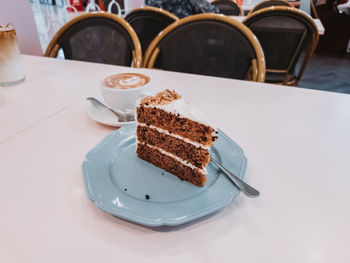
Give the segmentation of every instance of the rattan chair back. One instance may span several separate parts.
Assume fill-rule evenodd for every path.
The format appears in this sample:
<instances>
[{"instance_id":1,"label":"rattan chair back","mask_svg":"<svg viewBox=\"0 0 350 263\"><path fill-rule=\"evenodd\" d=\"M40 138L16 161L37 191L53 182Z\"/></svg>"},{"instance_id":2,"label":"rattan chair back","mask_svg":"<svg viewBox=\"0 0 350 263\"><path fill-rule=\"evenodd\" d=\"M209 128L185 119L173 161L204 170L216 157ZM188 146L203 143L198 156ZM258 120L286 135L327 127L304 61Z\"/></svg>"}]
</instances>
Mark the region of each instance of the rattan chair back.
<instances>
[{"instance_id":1,"label":"rattan chair back","mask_svg":"<svg viewBox=\"0 0 350 263\"><path fill-rule=\"evenodd\" d=\"M244 21L242 22L253 31L258 39L263 49L266 61L266 82L278 83L292 85L297 84L300 79L309 59L311 56L318 42L318 31L316 26L312 19L305 13L295 8L283 7L269 7L255 12Z\"/></svg>"},{"instance_id":2,"label":"rattan chair back","mask_svg":"<svg viewBox=\"0 0 350 263\"><path fill-rule=\"evenodd\" d=\"M73 19L63 26L55 35L51 41L45 53L46 57L57 57L59 50L63 50L64 58L68 59L84 61L118 65L140 67L142 62L142 53L140 43L136 34L130 25L123 19L113 14L105 13L90 13L81 15Z\"/></svg>"},{"instance_id":3,"label":"rattan chair back","mask_svg":"<svg viewBox=\"0 0 350 263\"><path fill-rule=\"evenodd\" d=\"M222 15L214 14L198 14L181 19L169 26L158 35L146 51L143 66L149 68L157 68L166 70L198 74L239 79L247 79L255 81L264 81L265 70L264 57L259 43L253 34L247 27L231 18Z\"/></svg>"},{"instance_id":4,"label":"rattan chair back","mask_svg":"<svg viewBox=\"0 0 350 263\"><path fill-rule=\"evenodd\" d=\"M143 54L149 45L158 34L160 32L168 26L179 19L176 16L165 10L156 7L146 6L147 7L138 8L133 10L128 14L126 15L125 20L132 26L139 38L141 45Z\"/></svg>"}]
</instances>

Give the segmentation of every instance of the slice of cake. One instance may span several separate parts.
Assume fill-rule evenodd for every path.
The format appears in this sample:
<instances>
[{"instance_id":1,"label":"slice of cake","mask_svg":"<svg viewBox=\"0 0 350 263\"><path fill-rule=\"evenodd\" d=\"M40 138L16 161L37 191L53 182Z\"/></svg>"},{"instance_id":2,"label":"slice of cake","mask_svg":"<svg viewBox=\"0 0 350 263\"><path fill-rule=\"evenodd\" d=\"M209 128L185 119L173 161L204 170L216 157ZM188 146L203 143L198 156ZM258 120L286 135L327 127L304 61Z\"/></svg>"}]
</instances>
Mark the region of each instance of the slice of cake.
<instances>
[{"instance_id":1,"label":"slice of cake","mask_svg":"<svg viewBox=\"0 0 350 263\"><path fill-rule=\"evenodd\" d=\"M175 175L181 179L188 181L198 186L204 186L206 180L205 176L207 172L205 167L210 161L209 149L217 138L214 134L217 132L205 122L203 118L198 111L182 99L175 91L165 90L153 96L146 97L139 100L137 104L137 153L138 157L150 163Z\"/></svg>"}]
</instances>

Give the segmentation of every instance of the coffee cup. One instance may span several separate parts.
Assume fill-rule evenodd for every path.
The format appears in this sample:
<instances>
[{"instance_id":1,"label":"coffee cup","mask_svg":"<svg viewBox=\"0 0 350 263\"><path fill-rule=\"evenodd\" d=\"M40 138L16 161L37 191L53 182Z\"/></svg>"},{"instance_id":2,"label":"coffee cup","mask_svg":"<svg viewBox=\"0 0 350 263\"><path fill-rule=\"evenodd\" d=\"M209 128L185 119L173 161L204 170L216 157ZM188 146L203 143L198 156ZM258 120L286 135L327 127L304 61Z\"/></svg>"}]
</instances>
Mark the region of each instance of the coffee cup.
<instances>
[{"instance_id":1,"label":"coffee cup","mask_svg":"<svg viewBox=\"0 0 350 263\"><path fill-rule=\"evenodd\" d=\"M117 110L128 111L134 111L136 107L136 100L142 97L147 96L151 94L151 78L146 75L138 73L122 73L106 77L102 82L101 89L101 94L106 104L113 109Z\"/></svg>"}]
</instances>

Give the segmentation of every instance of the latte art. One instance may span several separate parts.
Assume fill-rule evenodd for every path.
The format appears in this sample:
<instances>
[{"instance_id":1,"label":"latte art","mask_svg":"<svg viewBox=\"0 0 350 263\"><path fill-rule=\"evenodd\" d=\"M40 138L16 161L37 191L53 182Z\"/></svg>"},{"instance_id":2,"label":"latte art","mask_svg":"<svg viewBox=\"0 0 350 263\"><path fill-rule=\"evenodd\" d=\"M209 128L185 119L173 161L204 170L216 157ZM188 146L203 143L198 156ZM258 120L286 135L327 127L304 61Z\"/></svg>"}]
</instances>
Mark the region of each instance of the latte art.
<instances>
[{"instance_id":1,"label":"latte art","mask_svg":"<svg viewBox=\"0 0 350 263\"><path fill-rule=\"evenodd\" d=\"M123 89L129 89L141 87L148 83L151 79L147 76L142 74L134 73L121 73L123 74L118 74L107 77L103 82L103 85L110 88Z\"/></svg>"},{"instance_id":2,"label":"latte art","mask_svg":"<svg viewBox=\"0 0 350 263\"><path fill-rule=\"evenodd\" d=\"M140 98L145 96L151 92L152 88L151 84L151 79L149 76L137 73L122 73L120 74L116 74L105 78L102 82L100 88L102 97L107 105L113 109L117 110L128 111L128 110L135 111L136 100Z\"/></svg>"}]
</instances>

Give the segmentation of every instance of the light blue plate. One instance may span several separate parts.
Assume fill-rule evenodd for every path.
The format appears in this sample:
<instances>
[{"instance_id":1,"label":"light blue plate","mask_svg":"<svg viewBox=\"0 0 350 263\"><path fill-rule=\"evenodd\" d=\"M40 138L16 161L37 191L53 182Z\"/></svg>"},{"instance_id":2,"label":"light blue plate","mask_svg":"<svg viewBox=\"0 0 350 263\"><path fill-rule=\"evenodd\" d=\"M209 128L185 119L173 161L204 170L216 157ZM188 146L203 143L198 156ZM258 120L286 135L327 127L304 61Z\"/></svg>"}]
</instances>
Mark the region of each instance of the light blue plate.
<instances>
[{"instance_id":1,"label":"light blue plate","mask_svg":"<svg viewBox=\"0 0 350 263\"><path fill-rule=\"evenodd\" d=\"M183 224L214 212L230 203L240 191L212 164L207 165L208 172L207 181L204 187L197 187L185 181L181 181L175 176L138 158L136 154L135 124L131 124L112 132L88 153L82 166L84 179L88 198L96 203L99 208L118 217L147 226L176 225ZM247 161L241 148L219 129L218 138L211 150L211 155L243 180L245 174ZM150 199L145 199L147 194Z\"/></svg>"}]
</instances>

